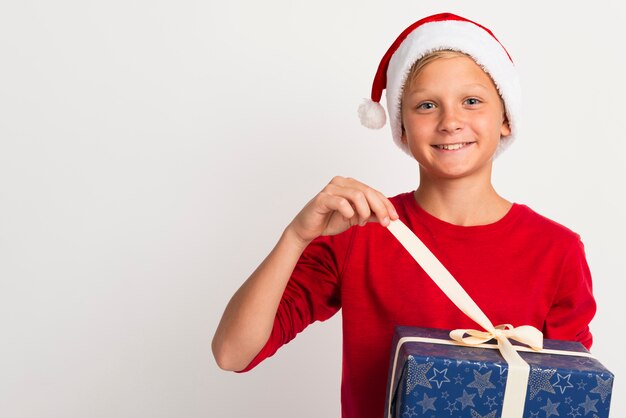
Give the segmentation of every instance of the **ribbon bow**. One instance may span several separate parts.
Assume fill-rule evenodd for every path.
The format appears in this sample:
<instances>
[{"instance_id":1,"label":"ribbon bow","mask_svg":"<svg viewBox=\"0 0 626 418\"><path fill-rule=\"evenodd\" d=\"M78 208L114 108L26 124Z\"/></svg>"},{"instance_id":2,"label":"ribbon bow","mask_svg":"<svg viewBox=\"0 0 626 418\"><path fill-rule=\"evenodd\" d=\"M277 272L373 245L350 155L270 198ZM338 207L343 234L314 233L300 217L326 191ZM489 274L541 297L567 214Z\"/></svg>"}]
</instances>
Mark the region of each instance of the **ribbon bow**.
<instances>
[{"instance_id":1,"label":"ribbon bow","mask_svg":"<svg viewBox=\"0 0 626 418\"><path fill-rule=\"evenodd\" d=\"M525 325L524 326L514 327L510 324L503 324L494 327L494 331L482 331L470 329L457 329L450 332L450 338L466 345L477 345L485 343L493 339L499 341L504 339L509 340L515 340L529 346L534 350L539 351L543 348L543 336L541 332L534 327Z\"/></svg>"},{"instance_id":2,"label":"ribbon bow","mask_svg":"<svg viewBox=\"0 0 626 418\"><path fill-rule=\"evenodd\" d=\"M470 296L417 236L403 223L399 219L389 223L388 230L392 233L437 285L457 307L486 331L480 331L468 329L459 329L451 331L450 337L458 342L469 345L476 345L484 343L492 339L496 339L500 352L507 363L509 368L503 401L502 418L521 418L523 414L526 394L530 370L530 366L521 357L509 340L514 339L527 345L536 350L541 350L543 345L543 335L538 329L527 325L515 327L509 324L499 325L495 327Z\"/></svg>"}]
</instances>

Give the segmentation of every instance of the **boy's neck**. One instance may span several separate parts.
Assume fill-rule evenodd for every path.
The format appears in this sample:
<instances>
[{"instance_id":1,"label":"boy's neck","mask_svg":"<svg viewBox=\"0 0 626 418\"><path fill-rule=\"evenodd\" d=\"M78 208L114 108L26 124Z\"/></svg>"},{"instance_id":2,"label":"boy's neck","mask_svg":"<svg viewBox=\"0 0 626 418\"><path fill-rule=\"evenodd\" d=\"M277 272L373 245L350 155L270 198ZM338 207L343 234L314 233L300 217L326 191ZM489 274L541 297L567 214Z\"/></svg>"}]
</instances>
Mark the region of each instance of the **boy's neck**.
<instances>
[{"instance_id":1,"label":"boy's neck","mask_svg":"<svg viewBox=\"0 0 626 418\"><path fill-rule=\"evenodd\" d=\"M439 219L455 225L464 226L487 225L500 220L510 209L513 204L497 194L490 180L479 182L474 179L440 179L434 180L422 175L419 187L414 194L417 203L428 213Z\"/></svg>"}]
</instances>

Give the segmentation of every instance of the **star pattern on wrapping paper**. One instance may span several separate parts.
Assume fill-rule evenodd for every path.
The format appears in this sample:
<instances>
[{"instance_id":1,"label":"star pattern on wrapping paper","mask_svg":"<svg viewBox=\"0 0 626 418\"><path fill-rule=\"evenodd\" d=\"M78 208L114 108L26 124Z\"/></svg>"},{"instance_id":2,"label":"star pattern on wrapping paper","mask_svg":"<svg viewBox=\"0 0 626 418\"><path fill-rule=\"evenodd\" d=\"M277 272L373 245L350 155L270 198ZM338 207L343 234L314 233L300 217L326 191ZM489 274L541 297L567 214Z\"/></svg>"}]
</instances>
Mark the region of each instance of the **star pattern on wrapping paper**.
<instances>
[{"instance_id":1,"label":"star pattern on wrapping paper","mask_svg":"<svg viewBox=\"0 0 626 418\"><path fill-rule=\"evenodd\" d=\"M607 397L611 391L612 382L612 378L610 377L604 380L598 375L596 377L597 386L590 391L590 393L594 393L600 395L603 403L604 403Z\"/></svg>"},{"instance_id":2,"label":"star pattern on wrapping paper","mask_svg":"<svg viewBox=\"0 0 626 418\"><path fill-rule=\"evenodd\" d=\"M412 418L413 416L417 416L417 414L415 411L415 407L409 407L408 405L406 406L405 407L405 412L403 413L403 417L405 416L409 418Z\"/></svg>"},{"instance_id":3,"label":"star pattern on wrapping paper","mask_svg":"<svg viewBox=\"0 0 626 418\"><path fill-rule=\"evenodd\" d=\"M542 390L552 394L555 394L554 388L550 382L550 380L556 372L556 369L548 369L544 370L537 368L532 368L529 380L530 394L530 398L531 400Z\"/></svg>"},{"instance_id":4,"label":"star pattern on wrapping paper","mask_svg":"<svg viewBox=\"0 0 626 418\"><path fill-rule=\"evenodd\" d=\"M499 369L499 374L502 375L508 370L508 366L504 364L495 363L497 364L495 364Z\"/></svg>"},{"instance_id":5,"label":"star pattern on wrapping paper","mask_svg":"<svg viewBox=\"0 0 626 418\"><path fill-rule=\"evenodd\" d=\"M540 408L542 410L546 413L546 418L548 418L552 415L554 415L559 416L558 409L559 404L560 406L560 402L554 403L548 398L546 405Z\"/></svg>"},{"instance_id":6,"label":"star pattern on wrapping paper","mask_svg":"<svg viewBox=\"0 0 626 418\"><path fill-rule=\"evenodd\" d=\"M463 380L464 380L462 376L459 374L457 374L457 376L453 378L455 382L455 384L462 384Z\"/></svg>"},{"instance_id":7,"label":"star pattern on wrapping paper","mask_svg":"<svg viewBox=\"0 0 626 418\"><path fill-rule=\"evenodd\" d=\"M434 364L433 362L429 362L420 364L417 362L413 356L408 356L408 365L406 394L408 395L417 385L421 386L426 387L430 389L432 387L426 375L426 374Z\"/></svg>"},{"instance_id":8,"label":"star pattern on wrapping paper","mask_svg":"<svg viewBox=\"0 0 626 418\"><path fill-rule=\"evenodd\" d=\"M459 402L460 402L461 406L461 410L464 410L466 406L467 407L469 406L474 407L475 405L473 402L473 398L477 395L475 394L468 394L465 389L464 391L463 389L463 395L455 399Z\"/></svg>"},{"instance_id":9,"label":"star pattern on wrapping paper","mask_svg":"<svg viewBox=\"0 0 626 418\"><path fill-rule=\"evenodd\" d=\"M587 394L586 397L585 402L579 404L584 410L584 415L586 415L590 413L591 412L598 412L598 411L595 406L598 401L598 399L592 400Z\"/></svg>"},{"instance_id":10,"label":"star pattern on wrapping paper","mask_svg":"<svg viewBox=\"0 0 626 418\"><path fill-rule=\"evenodd\" d=\"M468 384L467 388L475 388L479 393L479 397L480 395L481 399L486 389L496 388L491 382L490 379L492 372L491 370L483 374L473 369L474 379L472 382Z\"/></svg>"},{"instance_id":11,"label":"star pattern on wrapping paper","mask_svg":"<svg viewBox=\"0 0 626 418\"><path fill-rule=\"evenodd\" d=\"M496 396L492 397L487 396L487 401L483 404L489 407L490 409L496 406L497 405Z\"/></svg>"},{"instance_id":12,"label":"star pattern on wrapping paper","mask_svg":"<svg viewBox=\"0 0 626 418\"><path fill-rule=\"evenodd\" d=\"M473 409L471 411L472 418L495 418L495 417L497 410L492 411L486 415L482 415Z\"/></svg>"},{"instance_id":13,"label":"star pattern on wrapping paper","mask_svg":"<svg viewBox=\"0 0 626 418\"><path fill-rule=\"evenodd\" d=\"M570 405L571 411L566 415L571 416L573 417L571 418L577 418L575 417L581 416L581 413L579 411L580 407L573 408L575 407L571 406Z\"/></svg>"},{"instance_id":14,"label":"star pattern on wrapping paper","mask_svg":"<svg viewBox=\"0 0 626 418\"><path fill-rule=\"evenodd\" d=\"M456 406L456 401L453 402L447 401L448 404L446 408L445 409L449 411L451 416L454 412L455 411L459 410L458 409Z\"/></svg>"},{"instance_id":15,"label":"star pattern on wrapping paper","mask_svg":"<svg viewBox=\"0 0 626 418\"><path fill-rule=\"evenodd\" d=\"M592 360L586 357L575 357L574 360L580 367L580 368L584 368L590 366L592 362Z\"/></svg>"},{"instance_id":16,"label":"star pattern on wrapping paper","mask_svg":"<svg viewBox=\"0 0 626 418\"><path fill-rule=\"evenodd\" d=\"M530 415L530 417L528 418L539 418L539 412L537 411L532 412L531 410Z\"/></svg>"},{"instance_id":17,"label":"star pattern on wrapping paper","mask_svg":"<svg viewBox=\"0 0 626 418\"><path fill-rule=\"evenodd\" d=\"M431 398L426 394L424 394L423 397L422 401L416 402L416 404L421 406L422 408L422 414L424 414L429 410L436 411L434 404L437 397L433 397Z\"/></svg>"},{"instance_id":18,"label":"star pattern on wrapping paper","mask_svg":"<svg viewBox=\"0 0 626 418\"><path fill-rule=\"evenodd\" d=\"M557 373L557 382L552 386L558 388L561 392L561 394L564 394L566 389L575 387L571 384L569 380L571 376L571 374L566 374L568 375L563 376L559 373Z\"/></svg>"},{"instance_id":19,"label":"star pattern on wrapping paper","mask_svg":"<svg viewBox=\"0 0 626 418\"><path fill-rule=\"evenodd\" d=\"M437 368L433 368L434 375L430 378L428 380L436 384L439 389L440 389L443 383L450 382L450 379L446 376L448 369L438 370Z\"/></svg>"},{"instance_id":20,"label":"star pattern on wrapping paper","mask_svg":"<svg viewBox=\"0 0 626 418\"><path fill-rule=\"evenodd\" d=\"M578 389L581 390L585 390L586 388L587 383L585 381L581 380L576 384L578 385Z\"/></svg>"}]
</instances>

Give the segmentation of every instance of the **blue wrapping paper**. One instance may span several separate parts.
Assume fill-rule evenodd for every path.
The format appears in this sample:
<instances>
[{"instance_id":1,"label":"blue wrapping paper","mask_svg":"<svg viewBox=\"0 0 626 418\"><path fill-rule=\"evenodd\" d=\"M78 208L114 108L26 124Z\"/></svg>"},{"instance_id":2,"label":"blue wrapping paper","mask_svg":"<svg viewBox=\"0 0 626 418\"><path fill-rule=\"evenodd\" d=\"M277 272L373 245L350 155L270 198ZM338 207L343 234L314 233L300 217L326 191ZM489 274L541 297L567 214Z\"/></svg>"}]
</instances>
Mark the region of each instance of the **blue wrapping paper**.
<instances>
[{"instance_id":1,"label":"blue wrapping paper","mask_svg":"<svg viewBox=\"0 0 626 418\"><path fill-rule=\"evenodd\" d=\"M386 409L386 415L395 418L440 417L497 418L501 416L502 404L508 371L507 365L497 349L482 348L421 342L404 342L395 361L396 347L402 337L422 337L449 340L449 331L410 327L397 327L392 345ZM548 418L552 417L585 418L608 418L614 377L597 359L586 357L528 352L520 351L520 355L531 367L523 416L525 418ZM549 349L588 353L580 343L554 340L544 340L544 348ZM395 363L395 373L392 369Z\"/></svg>"}]
</instances>

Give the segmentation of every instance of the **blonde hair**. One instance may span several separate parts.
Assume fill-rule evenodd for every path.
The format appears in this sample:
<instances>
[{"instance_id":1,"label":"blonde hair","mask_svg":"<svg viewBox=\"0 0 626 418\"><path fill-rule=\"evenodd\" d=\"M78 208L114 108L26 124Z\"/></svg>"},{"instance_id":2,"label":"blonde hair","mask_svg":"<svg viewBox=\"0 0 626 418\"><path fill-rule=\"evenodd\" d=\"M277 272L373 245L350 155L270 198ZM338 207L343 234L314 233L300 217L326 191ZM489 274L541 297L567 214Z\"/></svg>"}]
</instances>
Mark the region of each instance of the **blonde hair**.
<instances>
[{"instance_id":1,"label":"blonde hair","mask_svg":"<svg viewBox=\"0 0 626 418\"><path fill-rule=\"evenodd\" d=\"M446 49L441 50L436 50L425 55L416 61L412 66L407 76L406 80L404 84L404 90L407 86L411 86L414 81L417 77L423 68L428 64L438 59L443 58L466 57L473 59L472 57L462 52Z\"/></svg>"}]
</instances>

